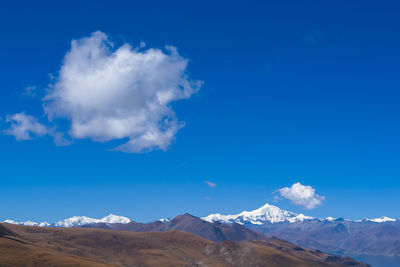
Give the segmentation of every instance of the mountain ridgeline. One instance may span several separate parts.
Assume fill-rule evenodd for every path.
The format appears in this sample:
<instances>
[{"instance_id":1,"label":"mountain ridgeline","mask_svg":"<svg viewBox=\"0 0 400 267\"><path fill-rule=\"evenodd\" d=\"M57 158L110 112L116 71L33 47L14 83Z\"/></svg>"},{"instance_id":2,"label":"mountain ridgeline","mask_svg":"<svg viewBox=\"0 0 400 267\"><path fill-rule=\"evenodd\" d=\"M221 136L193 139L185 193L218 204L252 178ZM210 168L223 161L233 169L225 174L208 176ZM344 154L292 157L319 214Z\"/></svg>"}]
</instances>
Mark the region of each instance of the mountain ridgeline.
<instances>
[{"instance_id":1,"label":"mountain ridgeline","mask_svg":"<svg viewBox=\"0 0 400 267\"><path fill-rule=\"evenodd\" d=\"M175 230L189 232L213 241L225 241L227 240L236 241L265 240L269 239L265 235L251 230L248 228L239 224L224 224L219 222L211 223L189 214L183 214L185 215L180 215L167 222L157 221L149 223L142 223L132 222L124 224L116 223L118 224L98 223L84 225L81 227L92 228L98 228L118 230L140 232L149 232L170 231Z\"/></svg>"},{"instance_id":2,"label":"mountain ridgeline","mask_svg":"<svg viewBox=\"0 0 400 267\"><path fill-rule=\"evenodd\" d=\"M287 240L305 247L322 250L331 253L349 255L371 255L394 256L400 256L400 221L396 219L385 217L361 220L335 219L331 217L325 218L316 218L283 210L273 205L266 204L262 208L247 212L247 211L234 215L228 215L212 214L202 219L213 222L238 223L257 232Z\"/></svg>"},{"instance_id":3,"label":"mountain ridgeline","mask_svg":"<svg viewBox=\"0 0 400 267\"><path fill-rule=\"evenodd\" d=\"M177 230L195 234L206 239L218 242L228 240L232 241L271 240L267 237L275 237L286 240L307 248L319 250L334 254L353 255L369 255L400 256L400 221L387 217L359 220L336 219L331 217L325 218L317 218L284 210L272 205L266 204L261 207L252 211L245 211L232 215L213 214L200 218L188 214L180 215L172 219L162 219L148 223L135 222L126 217L111 214L101 219L95 219L83 216L76 216L50 224L46 222L37 223L29 221L25 222L17 222L10 220L4 221L11 224L30 225L48 227L70 227L99 228L113 230L141 232L161 232Z\"/></svg>"},{"instance_id":4,"label":"mountain ridgeline","mask_svg":"<svg viewBox=\"0 0 400 267\"><path fill-rule=\"evenodd\" d=\"M256 239L265 240L266 236L258 236L262 234L272 236L292 242L304 247L325 251L330 253L348 255L369 255L400 256L400 220L385 217L355 221L343 219L325 218L316 218L283 210L275 206L267 204L253 211L245 211L235 215L212 214L201 219L187 214L175 218L171 220L166 219L146 224L133 222L125 224L113 224L101 223L91 224L83 227L97 227L110 229L136 231L157 231L180 230L196 234L213 241L231 240L236 241L246 241Z\"/></svg>"}]
</instances>

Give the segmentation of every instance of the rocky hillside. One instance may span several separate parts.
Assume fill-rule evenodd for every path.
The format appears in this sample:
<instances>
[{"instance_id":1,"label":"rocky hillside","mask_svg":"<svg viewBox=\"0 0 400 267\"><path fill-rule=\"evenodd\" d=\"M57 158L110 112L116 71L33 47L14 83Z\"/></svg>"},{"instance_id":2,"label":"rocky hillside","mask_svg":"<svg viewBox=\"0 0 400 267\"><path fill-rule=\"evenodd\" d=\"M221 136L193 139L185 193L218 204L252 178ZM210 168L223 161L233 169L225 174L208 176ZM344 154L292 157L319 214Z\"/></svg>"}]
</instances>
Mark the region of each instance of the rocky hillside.
<instances>
[{"instance_id":1,"label":"rocky hillside","mask_svg":"<svg viewBox=\"0 0 400 267\"><path fill-rule=\"evenodd\" d=\"M214 242L192 234L178 231L156 232L135 232L80 228L50 228L31 226L23 226L8 224L0 224L0 266L83 266L87 267L114 266L249 266L283 266L287 267L338 266L368 266L348 258L344 258L328 255L320 251L304 249L288 242L277 239L266 241L253 241L236 243L232 241Z\"/></svg>"}]
</instances>

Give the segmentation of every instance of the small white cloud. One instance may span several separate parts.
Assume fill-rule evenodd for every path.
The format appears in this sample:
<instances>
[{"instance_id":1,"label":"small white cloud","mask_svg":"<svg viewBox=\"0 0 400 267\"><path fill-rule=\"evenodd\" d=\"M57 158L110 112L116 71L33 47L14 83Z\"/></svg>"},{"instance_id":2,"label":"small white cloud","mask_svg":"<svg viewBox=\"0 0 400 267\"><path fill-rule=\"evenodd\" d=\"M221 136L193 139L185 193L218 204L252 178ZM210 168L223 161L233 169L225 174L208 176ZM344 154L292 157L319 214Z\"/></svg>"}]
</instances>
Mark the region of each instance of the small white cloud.
<instances>
[{"instance_id":1,"label":"small white cloud","mask_svg":"<svg viewBox=\"0 0 400 267\"><path fill-rule=\"evenodd\" d=\"M187 66L188 60L179 55L176 48L168 46L163 50L150 48L146 50L143 41L138 47L133 48L127 42L118 48L109 41L108 37L105 33L98 31L87 37L71 41L71 48L65 55L62 66L43 99L44 112L50 123L56 126L60 119L67 120L69 124L68 135L73 139L82 139L87 138L97 142L105 142L113 140L128 140L114 149L126 152L138 153L155 149L166 150L184 124L177 119L170 103L180 100L189 98L200 89L202 82L189 80L185 73ZM22 132L17 135L21 138L30 139L36 136L43 136L42 131L47 128L36 123L36 130L25 131L19 127ZM7 131L12 131L16 127L12 127Z\"/></svg>"},{"instance_id":2,"label":"small white cloud","mask_svg":"<svg viewBox=\"0 0 400 267\"><path fill-rule=\"evenodd\" d=\"M280 195L280 196L289 200L296 205L302 206L307 209L313 209L322 204L325 199L326 198L315 193L315 189L313 187L304 185L298 182L299 183L295 183L290 187L286 187L276 190ZM277 196L276 200L280 199Z\"/></svg>"},{"instance_id":3,"label":"small white cloud","mask_svg":"<svg viewBox=\"0 0 400 267\"><path fill-rule=\"evenodd\" d=\"M210 181L206 180L205 182L210 188L214 188L218 185Z\"/></svg>"},{"instance_id":4,"label":"small white cloud","mask_svg":"<svg viewBox=\"0 0 400 267\"><path fill-rule=\"evenodd\" d=\"M17 113L6 117L6 122L10 123L10 128L4 131L3 130L4 134L14 136L18 140L30 140L36 137L41 137L50 133L50 129L44 125L38 122L38 121L35 117L21 113Z\"/></svg>"},{"instance_id":5,"label":"small white cloud","mask_svg":"<svg viewBox=\"0 0 400 267\"><path fill-rule=\"evenodd\" d=\"M65 139L63 133L57 131L53 128L47 126L39 122L35 117L28 115L24 113L18 113L11 115L6 116L6 122L10 124L9 128L3 131L4 134L14 136L16 140L20 141L25 140L31 140L37 137L42 137L48 135L52 137L57 146L64 146L70 144L71 141Z\"/></svg>"},{"instance_id":6,"label":"small white cloud","mask_svg":"<svg viewBox=\"0 0 400 267\"><path fill-rule=\"evenodd\" d=\"M37 87L33 85L29 86L27 86L22 94L23 96L34 97L36 96L37 91Z\"/></svg>"}]
</instances>

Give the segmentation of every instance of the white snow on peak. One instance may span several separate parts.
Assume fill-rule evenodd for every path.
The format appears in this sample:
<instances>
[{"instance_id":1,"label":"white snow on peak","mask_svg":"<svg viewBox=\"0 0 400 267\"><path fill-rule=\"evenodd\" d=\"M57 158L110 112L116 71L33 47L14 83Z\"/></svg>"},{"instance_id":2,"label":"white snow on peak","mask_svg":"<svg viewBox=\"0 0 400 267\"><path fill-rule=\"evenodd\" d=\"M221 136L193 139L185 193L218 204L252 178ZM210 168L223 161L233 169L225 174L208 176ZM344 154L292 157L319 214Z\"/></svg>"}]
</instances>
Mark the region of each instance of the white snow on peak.
<instances>
[{"instance_id":1,"label":"white snow on peak","mask_svg":"<svg viewBox=\"0 0 400 267\"><path fill-rule=\"evenodd\" d=\"M110 224L117 223L126 224L131 222L132 221L128 218L123 216L113 215L115 214L111 214L99 220L99 222L108 223L112 223Z\"/></svg>"},{"instance_id":2,"label":"white snow on peak","mask_svg":"<svg viewBox=\"0 0 400 267\"><path fill-rule=\"evenodd\" d=\"M97 223L120 223L125 224L131 222L129 218L112 214L109 215L104 217L100 219L97 219L84 216L75 216L55 223L54 226L59 227L72 227L85 225Z\"/></svg>"},{"instance_id":3,"label":"white snow on peak","mask_svg":"<svg viewBox=\"0 0 400 267\"><path fill-rule=\"evenodd\" d=\"M252 211L245 211L235 215L230 215L212 214L202 218L204 220L210 222L214 222L218 221L224 223L228 223L249 224L256 224L260 225L266 223L290 222L292 223L301 221L315 219L312 217L301 214L296 214L292 212L283 210L275 206L271 205L267 203L262 207Z\"/></svg>"},{"instance_id":4,"label":"white snow on peak","mask_svg":"<svg viewBox=\"0 0 400 267\"><path fill-rule=\"evenodd\" d=\"M59 221L51 224L45 221L38 223L30 221L19 222L12 220L6 220L2 222L12 224L31 226L50 227L73 227L91 224L96 223L105 223L112 224L116 223L125 224L132 222L129 218L112 214L104 217L100 219L97 219L84 216L76 216Z\"/></svg>"},{"instance_id":5,"label":"white snow on peak","mask_svg":"<svg viewBox=\"0 0 400 267\"><path fill-rule=\"evenodd\" d=\"M19 222L12 220L8 220L8 219L2 222L6 223L19 225L32 226L37 226L38 224L38 223L31 221Z\"/></svg>"},{"instance_id":6,"label":"white snow on peak","mask_svg":"<svg viewBox=\"0 0 400 267\"><path fill-rule=\"evenodd\" d=\"M297 216L290 218L287 219L287 221L291 222L289 223L301 222L309 220L311 220L315 219L314 217L303 215L305 214L298 214Z\"/></svg>"},{"instance_id":7,"label":"white snow on peak","mask_svg":"<svg viewBox=\"0 0 400 267\"><path fill-rule=\"evenodd\" d=\"M398 220L389 217L383 216L382 217L370 219L366 219L366 221L369 221L378 223L389 222L394 222Z\"/></svg>"},{"instance_id":8,"label":"white snow on peak","mask_svg":"<svg viewBox=\"0 0 400 267\"><path fill-rule=\"evenodd\" d=\"M13 220L7 219L3 221L3 223L14 224L18 224L20 223Z\"/></svg>"},{"instance_id":9,"label":"white snow on peak","mask_svg":"<svg viewBox=\"0 0 400 267\"><path fill-rule=\"evenodd\" d=\"M338 219L331 217L326 217L325 219L321 219L309 216L302 214L298 214L288 211L283 210L278 207L271 205L267 203L260 208L256 209L252 211L244 211L238 214L234 215L222 215L218 213L209 215L201 219L210 222L232 223L245 224L250 224L261 225L267 223L277 223L284 222L293 223L307 221L317 221L334 222ZM377 223L392 222L396 222L398 220L384 216L379 218L359 220L355 220L341 219L349 222L356 222L369 221Z\"/></svg>"},{"instance_id":10,"label":"white snow on peak","mask_svg":"<svg viewBox=\"0 0 400 267\"><path fill-rule=\"evenodd\" d=\"M162 218L157 221L159 221L163 223L167 223L171 221L171 218Z\"/></svg>"},{"instance_id":11,"label":"white snow on peak","mask_svg":"<svg viewBox=\"0 0 400 267\"><path fill-rule=\"evenodd\" d=\"M51 224L45 221L43 222L42 222L38 224L37 225L37 226L44 227L50 227L51 225Z\"/></svg>"},{"instance_id":12,"label":"white snow on peak","mask_svg":"<svg viewBox=\"0 0 400 267\"><path fill-rule=\"evenodd\" d=\"M27 220L29 221L22 222L21 224L23 225L30 226L34 226L38 225L38 223L31 221Z\"/></svg>"},{"instance_id":13,"label":"white snow on peak","mask_svg":"<svg viewBox=\"0 0 400 267\"><path fill-rule=\"evenodd\" d=\"M328 221L332 222L335 221L335 218L331 217L327 217L323 220Z\"/></svg>"},{"instance_id":14,"label":"white snow on peak","mask_svg":"<svg viewBox=\"0 0 400 267\"><path fill-rule=\"evenodd\" d=\"M101 220L83 216L73 216L73 217L62 220L55 223L54 226L59 227L69 227L80 226L90 224L97 223Z\"/></svg>"}]
</instances>

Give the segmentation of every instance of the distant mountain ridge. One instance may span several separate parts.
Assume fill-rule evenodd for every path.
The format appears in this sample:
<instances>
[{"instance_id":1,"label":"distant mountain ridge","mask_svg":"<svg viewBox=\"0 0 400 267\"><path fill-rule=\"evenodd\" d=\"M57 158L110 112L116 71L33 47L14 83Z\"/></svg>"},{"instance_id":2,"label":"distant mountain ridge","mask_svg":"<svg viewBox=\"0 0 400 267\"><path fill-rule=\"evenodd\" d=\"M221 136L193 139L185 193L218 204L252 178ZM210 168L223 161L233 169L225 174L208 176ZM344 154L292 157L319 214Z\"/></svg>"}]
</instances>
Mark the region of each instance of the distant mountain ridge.
<instances>
[{"instance_id":1,"label":"distant mountain ridge","mask_svg":"<svg viewBox=\"0 0 400 267\"><path fill-rule=\"evenodd\" d=\"M30 226L51 227L75 227L80 226L97 223L121 224L125 224L131 222L129 218L112 214L111 214L99 219L97 219L84 216L74 216L54 223L42 222L39 223L31 221L19 222L12 220L6 220L2 222L6 223L20 225Z\"/></svg>"},{"instance_id":2,"label":"distant mountain ridge","mask_svg":"<svg viewBox=\"0 0 400 267\"><path fill-rule=\"evenodd\" d=\"M266 203L265 205L257 209L250 211L244 211L238 214L233 215L211 214L201 218L204 220L209 222L236 223L243 225L249 224L256 225L262 225L266 223L271 223L271 224L284 222L293 223L316 220L317 221L331 221L340 220L358 222L368 221L378 223L395 222L399 220L384 216L378 218L364 219L362 220L336 219L332 217L322 218L318 218L301 214L297 214L293 212L284 210L276 206ZM99 219L83 216L75 216L57 222L51 223L46 222L46 221L38 223L29 220L24 222L20 222L8 219L2 222L13 224L29 226L54 227L74 227L97 223L120 224L126 224L131 222L132 220L127 217L111 214ZM158 220L159 221L165 223L169 222L172 218L163 218Z\"/></svg>"},{"instance_id":3,"label":"distant mountain ridge","mask_svg":"<svg viewBox=\"0 0 400 267\"><path fill-rule=\"evenodd\" d=\"M249 212L245 211L235 215L228 215L212 214L202 219L213 222L237 223L255 231L270 236L274 236L300 245L304 247L325 251L336 254L355 255L371 255L400 256L400 220L395 219L384 216L378 218L358 220L351 220L340 218L337 219L330 217L324 219L307 216L286 211L272 205L267 204L260 208Z\"/></svg>"},{"instance_id":4,"label":"distant mountain ridge","mask_svg":"<svg viewBox=\"0 0 400 267\"><path fill-rule=\"evenodd\" d=\"M231 215L211 214L201 219L211 222L233 223L244 224L253 224L260 225L266 223L276 223L288 221L289 222L295 222L315 219L314 217L303 215L305 214L296 214L292 212L281 209L275 206L271 205L267 203L262 207L252 211L244 211L240 213L235 215Z\"/></svg>"},{"instance_id":5,"label":"distant mountain ridge","mask_svg":"<svg viewBox=\"0 0 400 267\"><path fill-rule=\"evenodd\" d=\"M250 211L244 211L238 214L233 215L211 214L201 218L204 220L209 222L236 223L243 225L249 224L252 225L262 225L266 223L271 223L271 224L284 222L293 223L316 220L317 221L332 221L339 220L358 222L368 221L378 223L394 222L399 220L384 216L378 218L364 219L362 220L336 219L332 217L322 218L318 218L301 214L297 214L293 212L284 210L276 206L266 203L265 205L257 209ZM29 220L24 222L20 222L8 219L2 222L13 224L29 226L54 227L74 227L97 223L120 224L126 224L131 222L132 220L127 217L111 214L99 219L83 216L75 216L57 222L51 223L46 222L46 221L38 223ZM172 218L163 218L158 221L165 223L169 222Z\"/></svg>"},{"instance_id":6,"label":"distant mountain ridge","mask_svg":"<svg viewBox=\"0 0 400 267\"><path fill-rule=\"evenodd\" d=\"M307 221L334 221L338 220L351 221L357 222L368 221L378 223L393 222L398 220L384 216L377 218L360 220L336 219L332 217L322 218L318 218L302 214L298 214L288 211L279 208L279 207L266 203L265 205L257 209L250 211L244 211L238 214L232 215L222 215L218 213L209 215L201 219L211 222L236 223L244 225L248 224L255 225L262 225L268 223L273 224L286 222L291 223L295 223Z\"/></svg>"},{"instance_id":7,"label":"distant mountain ridge","mask_svg":"<svg viewBox=\"0 0 400 267\"><path fill-rule=\"evenodd\" d=\"M97 223L84 225L81 227L88 228L97 228L128 231L139 232L153 232L176 231L176 230L191 233L213 241L227 241L225 240L235 241L268 240L269 238L263 234L253 231L246 227L236 223L230 224L226 224L218 222L211 223L194 216L187 213L183 215L179 215L168 221L156 221L148 223L143 223L133 222L122 224Z\"/></svg>"}]
</instances>

